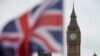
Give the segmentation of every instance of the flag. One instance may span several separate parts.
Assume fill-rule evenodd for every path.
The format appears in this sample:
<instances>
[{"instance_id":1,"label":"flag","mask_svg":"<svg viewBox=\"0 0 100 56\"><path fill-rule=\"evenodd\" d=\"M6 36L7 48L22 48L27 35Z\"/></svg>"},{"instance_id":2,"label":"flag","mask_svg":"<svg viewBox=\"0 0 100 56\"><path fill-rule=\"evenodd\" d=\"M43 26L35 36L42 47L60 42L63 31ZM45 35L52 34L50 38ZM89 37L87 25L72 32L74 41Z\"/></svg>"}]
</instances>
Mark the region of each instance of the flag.
<instances>
[{"instance_id":1,"label":"flag","mask_svg":"<svg viewBox=\"0 0 100 56\"><path fill-rule=\"evenodd\" d=\"M0 38L0 42L3 47L2 48L4 51L3 50L4 56L31 56L31 53L38 52L62 52L63 50L63 37L62 35L63 31L62 26L63 26L62 22L63 18L62 13L62 0L47 0L46 2L40 5L39 5L30 11L28 11L23 15L19 17L14 20L13 20L6 25L2 31L1 37Z\"/></svg>"}]
</instances>

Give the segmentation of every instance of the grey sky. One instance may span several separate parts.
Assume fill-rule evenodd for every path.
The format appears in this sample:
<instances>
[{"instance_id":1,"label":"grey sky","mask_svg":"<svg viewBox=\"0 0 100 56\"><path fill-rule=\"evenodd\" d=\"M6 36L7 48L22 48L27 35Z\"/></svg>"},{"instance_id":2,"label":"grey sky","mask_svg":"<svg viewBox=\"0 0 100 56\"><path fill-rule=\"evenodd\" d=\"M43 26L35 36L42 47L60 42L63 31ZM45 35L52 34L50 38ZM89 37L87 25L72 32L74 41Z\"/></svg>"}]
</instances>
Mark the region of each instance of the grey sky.
<instances>
[{"instance_id":1,"label":"grey sky","mask_svg":"<svg viewBox=\"0 0 100 56\"><path fill-rule=\"evenodd\" d=\"M99 45L100 41L100 18L99 20L100 16L100 0L75 0L75 11L77 16L77 20L81 30L81 56L92 56L95 50L95 52L96 52L98 56L100 56L100 43ZM32 0L0 0L0 32L6 24L11 20L16 18L18 16L22 14L26 11L29 10L39 3L43 1L41 0L34 0L36 1ZM64 0L64 30L66 30L70 20L70 15L72 11L73 4L73 0ZM64 35L65 37L65 34ZM66 50L66 47L65 48Z\"/></svg>"}]
</instances>

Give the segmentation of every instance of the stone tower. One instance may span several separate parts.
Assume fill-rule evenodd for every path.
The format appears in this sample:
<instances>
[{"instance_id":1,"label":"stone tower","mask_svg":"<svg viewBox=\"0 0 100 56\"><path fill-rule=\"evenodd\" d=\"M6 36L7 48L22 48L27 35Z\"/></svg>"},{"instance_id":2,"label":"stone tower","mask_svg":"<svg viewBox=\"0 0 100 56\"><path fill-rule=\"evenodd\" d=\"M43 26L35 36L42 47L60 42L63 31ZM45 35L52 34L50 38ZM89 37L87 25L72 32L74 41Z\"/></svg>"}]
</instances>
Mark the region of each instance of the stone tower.
<instances>
[{"instance_id":1,"label":"stone tower","mask_svg":"<svg viewBox=\"0 0 100 56\"><path fill-rule=\"evenodd\" d=\"M72 11L70 23L67 29L67 34L66 32L67 36L67 56L80 56L80 51L81 37L81 33L79 27L77 23L77 18L74 7L73 5L73 10Z\"/></svg>"}]
</instances>

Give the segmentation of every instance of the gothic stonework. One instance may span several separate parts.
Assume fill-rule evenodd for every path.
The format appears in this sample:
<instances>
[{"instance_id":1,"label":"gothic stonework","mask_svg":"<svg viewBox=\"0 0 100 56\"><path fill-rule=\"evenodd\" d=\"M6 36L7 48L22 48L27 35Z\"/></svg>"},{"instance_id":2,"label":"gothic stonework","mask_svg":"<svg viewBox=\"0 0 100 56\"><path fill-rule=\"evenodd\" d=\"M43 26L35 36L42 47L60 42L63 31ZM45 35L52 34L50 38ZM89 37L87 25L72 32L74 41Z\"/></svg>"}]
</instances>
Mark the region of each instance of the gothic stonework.
<instances>
[{"instance_id":1,"label":"gothic stonework","mask_svg":"<svg viewBox=\"0 0 100 56\"><path fill-rule=\"evenodd\" d=\"M67 33L67 56L80 56L80 51L81 37L81 33L78 25L77 22L76 17L77 19L76 13L75 15L74 5L73 7L73 11L72 11L70 23L68 27L67 31L66 35Z\"/></svg>"}]
</instances>

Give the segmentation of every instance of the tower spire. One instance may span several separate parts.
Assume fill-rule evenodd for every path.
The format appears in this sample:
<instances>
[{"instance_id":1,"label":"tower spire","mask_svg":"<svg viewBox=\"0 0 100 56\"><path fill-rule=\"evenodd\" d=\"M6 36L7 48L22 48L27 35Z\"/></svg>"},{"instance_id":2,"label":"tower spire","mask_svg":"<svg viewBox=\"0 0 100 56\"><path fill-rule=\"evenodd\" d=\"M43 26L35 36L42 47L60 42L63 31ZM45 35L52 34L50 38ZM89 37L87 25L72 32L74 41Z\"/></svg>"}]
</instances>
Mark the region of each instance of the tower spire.
<instances>
[{"instance_id":1,"label":"tower spire","mask_svg":"<svg viewBox=\"0 0 100 56\"><path fill-rule=\"evenodd\" d=\"M94 52L93 56L97 56L95 52Z\"/></svg>"},{"instance_id":2,"label":"tower spire","mask_svg":"<svg viewBox=\"0 0 100 56\"><path fill-rule=\"evenodd\" d=\"M74 0L73 1L73 7L74 5Z\"/></svg>"},{"instance_id":3,"label":"tower spire","mask_svg":"<svg viewBox=\"0 0 100 56\"><path fill-rule=\"evenodd\" d=\"M72 12L70 18L71 16L70 24L69 25L69 29L70 27L79 28L77 22L77 18L74 8L74 0L73 1L73 7Z\"/></svg>"},{"instance_id":4,"label":"tower spire","mask_svg":"<svg viewBox=\"0 0 100 56\"><path fill-rule=\"evenodd\" d=\"M76 16L75 10L74 7L74 0L73 1L73 8L71 16Z\"/></svg>"}]
</instances>

